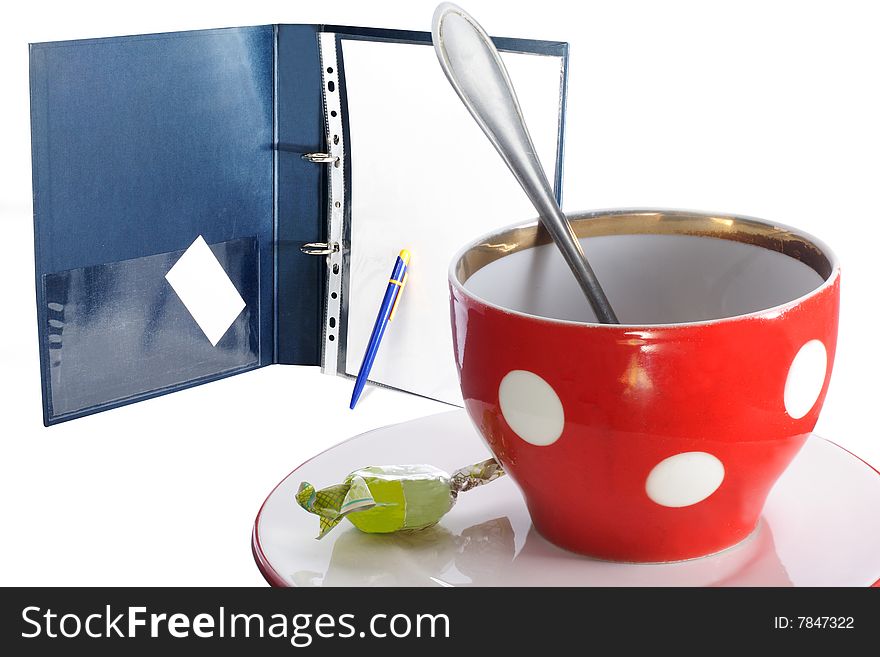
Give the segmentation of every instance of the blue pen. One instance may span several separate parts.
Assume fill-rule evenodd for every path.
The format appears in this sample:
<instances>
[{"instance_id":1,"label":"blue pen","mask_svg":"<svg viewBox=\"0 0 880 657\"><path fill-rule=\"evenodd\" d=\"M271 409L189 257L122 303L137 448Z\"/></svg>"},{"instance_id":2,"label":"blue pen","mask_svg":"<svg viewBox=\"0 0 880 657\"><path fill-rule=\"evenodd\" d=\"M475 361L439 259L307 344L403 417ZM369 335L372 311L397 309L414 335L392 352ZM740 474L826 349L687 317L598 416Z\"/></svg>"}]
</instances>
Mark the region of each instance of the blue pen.
<instances>
[{"instance_id":1,"label":"blue pen","mask_svg":"<svg viewBox=\"0 0 880 657\"><path fill-rule=\"evenodd\" d=\"M365 385L387 325L393 318L408 275L408 266L411 254L405 249L400 251L391 274L387 288L361 365L358 373L350 404L350 409L354 409Z\"/></svg>"}]
</instances>

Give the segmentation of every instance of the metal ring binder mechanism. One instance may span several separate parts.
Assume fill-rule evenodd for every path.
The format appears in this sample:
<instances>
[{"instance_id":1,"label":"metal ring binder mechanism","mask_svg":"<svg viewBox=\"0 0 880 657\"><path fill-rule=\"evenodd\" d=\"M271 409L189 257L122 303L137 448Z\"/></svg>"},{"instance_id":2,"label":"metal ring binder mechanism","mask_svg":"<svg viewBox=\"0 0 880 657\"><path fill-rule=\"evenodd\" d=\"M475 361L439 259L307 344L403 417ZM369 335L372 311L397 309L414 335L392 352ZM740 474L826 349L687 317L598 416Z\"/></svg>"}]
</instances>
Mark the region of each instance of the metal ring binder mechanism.
<instances>
[{"instance_id":1,"label":"metal ring binder mechanism","mask_svg":"<svg viewBox=\"0 0 880 657\"><path fill-rule=\"evenodd\" d=\"M325 373L355 376L388 277L387 263L405 243L419 263L409 277L407 294L370 375L372 382L460 404L449 325L446 268L456 249L474 236L534 215L504 168L439 74L427 32L316 25L273 25L30 45L37 299L45 424L52 424L272 364L321 365ZM567 56L566 43L496 38L517 89L545 170L555 170L555 192L560 195Z\"/></svg>"},{"instance_id":2,"label":"metal ring binder mechanism","mask_svg":"<svg viewBox=\"0 0 880 657\"><path fill-rule=\"evenodd\" d=\"M329 255L339 251L339 244L336 242L331 243L323 242L314 242L303 245L301 248L302 253L309 255Z\"/></svg>"},{"instance_id":3,"label":"metal ring binder mechanism","mask_svg":"<svg viewBox=\"0 0 880 657\"><path fill-rule=\"evenodd\" d=\"M310 162L315 163L334 163L339 161L339 158L333 155L325 153L307 153L302 155L302 158Z\"/></svg>"}]
</instances>

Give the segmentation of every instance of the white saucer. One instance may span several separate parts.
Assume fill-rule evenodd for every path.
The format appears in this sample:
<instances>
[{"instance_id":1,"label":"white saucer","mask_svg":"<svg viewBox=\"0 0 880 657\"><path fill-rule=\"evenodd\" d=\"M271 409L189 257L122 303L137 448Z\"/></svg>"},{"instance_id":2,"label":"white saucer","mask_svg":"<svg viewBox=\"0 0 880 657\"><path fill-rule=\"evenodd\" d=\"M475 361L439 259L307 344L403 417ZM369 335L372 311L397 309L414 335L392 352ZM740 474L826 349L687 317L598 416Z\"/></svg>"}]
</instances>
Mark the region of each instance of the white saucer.
<instances>
[{"instance_id":1,"label":"white saucer","mask_svg":"<svg viewBox=\"0 0 880 657\"><path fill-rule=\"evenodd\" d=\"M721 553L699 559L668 564L628 564L599 561L564 551L545 540L533 529L525 504L514 482L507 477L461 495L455 507L434 528L411 534L367 535L345 522L318 542L318 518L299 507L293 497L300 482L306 480L321 488L341 481L351 471L367 465L426 463L451 471L486 458L489 454L463 411L454 411L372 431L335 446L297 468L272 491L257 516L253 534L253 554L267 581L274 586L688 586L872 586L880 579L880 474L841 447L813 435L772 490L757 529L747 540Z\"/></svg>"}]
</instances>

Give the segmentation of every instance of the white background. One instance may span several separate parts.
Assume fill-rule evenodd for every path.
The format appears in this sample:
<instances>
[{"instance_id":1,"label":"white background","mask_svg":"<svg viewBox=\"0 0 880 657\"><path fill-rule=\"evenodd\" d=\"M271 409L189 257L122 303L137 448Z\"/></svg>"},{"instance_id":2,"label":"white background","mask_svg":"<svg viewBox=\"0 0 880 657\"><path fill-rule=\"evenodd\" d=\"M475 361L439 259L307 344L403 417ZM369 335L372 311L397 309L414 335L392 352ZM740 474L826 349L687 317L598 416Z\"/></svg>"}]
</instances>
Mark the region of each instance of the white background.
<instances>
[{"instance_id":1,"label":"white background","mask_svg":"<svg viewBox=\"0 0 880 657\"><path fill-rule=\"evenodd\" d=\"M249 2L204 3L34 2L7 6L0 27L0 225L5 248L0 259L0 528L0 584L156 585L160 584L253 585L263 582L250 556L249 533L259 505L277 481L307 457L351 435L378 426L448 409L434 402L385 390L370 390L354 413L347 410L351 382L318 374L317 368L273 367L48 429L41 425L32 257L27 42L279 22L324 22L428 30L435 2ZM869 3L750 2L492 2L472 0L465 5L492 34L566 40L572 43L564 206L570 210L623 206L682 207L753 215L800 227L830 243L843 263L843 298L839 347L831 389L817 431L880 467L875 414L880 360L875 345L878 317L878 183L880 179L880 41L876 35L878 16Z\"/></svg>"}]
</instances>

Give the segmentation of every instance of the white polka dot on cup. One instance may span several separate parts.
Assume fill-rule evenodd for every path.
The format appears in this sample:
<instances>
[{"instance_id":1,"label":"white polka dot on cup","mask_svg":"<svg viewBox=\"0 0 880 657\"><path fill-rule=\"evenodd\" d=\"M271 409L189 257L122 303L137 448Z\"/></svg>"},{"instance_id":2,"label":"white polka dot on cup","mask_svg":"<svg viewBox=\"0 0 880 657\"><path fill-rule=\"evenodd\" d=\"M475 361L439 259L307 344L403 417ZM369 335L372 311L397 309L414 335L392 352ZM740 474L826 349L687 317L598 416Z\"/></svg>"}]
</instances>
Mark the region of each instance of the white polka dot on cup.
<instances>
[{"instance_id":1,"label":"white polka dot on cup","mask_svg":"<svg viewBox=\"0 0 880 657\"><path fill-rule=\"evenodd\" d=\"M562 433L564 425L564 410L558 395L550 384L538 375L526 370L511 370L501 381L498 391L499 401L503 417L514 433L526 442L538 446L547 446L557 441Z\"/></svg>"},{"instance_id":2,"label":"white polka dot on cup","mask_svg":"<svg viewBox=\"0 0 880 657\"><path fill-rule=\"evenodd\" d=\"M712 454L694 451L676 454L661 461L653 468L646 479L645 490L648 497L654 502L662 506L677 508L690 506L699 503L713 494L720 486L724 479L725 470L721 461Z\"/></svg>"},{"instance_id":3,"label":"white polka dot on cup","mask_svg":"<svg viewBox=\"0 0 880 657\"><path fill-rule=\"evenodd\" d=\"M792 419L800 419L809 413L820 396L825 380L827 369L827 354L824 344L819 340L814 339L805 343L796 354L789 368L784 388L784 406L787 413Z\"/></svg>"}]
</instances>

